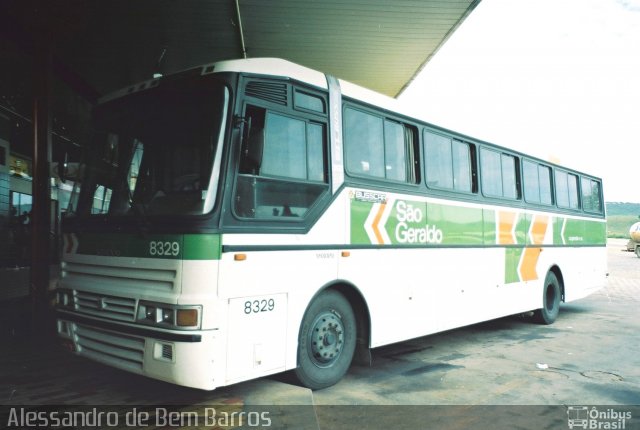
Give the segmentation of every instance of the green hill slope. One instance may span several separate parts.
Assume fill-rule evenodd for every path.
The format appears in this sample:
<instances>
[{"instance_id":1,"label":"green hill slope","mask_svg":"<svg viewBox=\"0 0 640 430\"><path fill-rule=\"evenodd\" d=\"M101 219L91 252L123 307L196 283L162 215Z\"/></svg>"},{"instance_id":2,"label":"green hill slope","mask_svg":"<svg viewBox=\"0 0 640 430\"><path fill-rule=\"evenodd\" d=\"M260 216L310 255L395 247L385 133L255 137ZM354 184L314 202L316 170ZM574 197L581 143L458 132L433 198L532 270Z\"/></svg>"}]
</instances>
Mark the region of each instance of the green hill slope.
<instances>
[{"instance_id":1,"label":"green hill slope","mask_svg":"<svg viewBox=\"0 0 640 430\"><path fill-rule=\"evenodd\" d=\"M640 222L640 204L636 203L616 202L606 202L607 216L607 225L608 237L629 238L629 228L636 222Z\"/></svg>"}]
</instances>

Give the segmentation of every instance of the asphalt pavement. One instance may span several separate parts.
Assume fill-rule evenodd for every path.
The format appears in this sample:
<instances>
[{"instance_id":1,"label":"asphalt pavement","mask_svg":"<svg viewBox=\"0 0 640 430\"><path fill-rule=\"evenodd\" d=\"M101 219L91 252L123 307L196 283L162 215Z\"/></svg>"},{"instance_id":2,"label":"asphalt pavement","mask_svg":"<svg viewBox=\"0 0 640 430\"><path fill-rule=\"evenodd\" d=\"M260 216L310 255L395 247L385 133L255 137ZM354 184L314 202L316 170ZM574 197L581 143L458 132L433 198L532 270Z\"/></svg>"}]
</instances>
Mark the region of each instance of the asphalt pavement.
<instances>
[{"instance_id":1,"label":"asphalt pavement","mask_svg":"<svg viewBox=\"0 0 640 430\"><path fill-rule=\"evenodd\" d=\"M219 417L245 418L175 423L200 428L407 428L568 428L572 425L587 428L640 428L640 319L638 315L640 300L640 259L625 250L626 239L611 239L608 244L609 278L606 288L586 298L562 305L559 317L552 326L537 325L524 316L512 316L384 347L373 350L371 367L353 366L344 379L335 386L314 392L291 383L285 374L264 378L207 392L176 386L134 375L69 355L57 348L14 336L4 340L0 355L0 415L24 407L36 410L50 404L62 409L112 405L123 417L139 405L151 408L179 405L182 411L216 410ZM166 419L155 423L155 427L171 427ZM129 427L123 419L118 423L121 428ZM147 423L138 428L154 428Z\"/></svg>"}]
</instances>

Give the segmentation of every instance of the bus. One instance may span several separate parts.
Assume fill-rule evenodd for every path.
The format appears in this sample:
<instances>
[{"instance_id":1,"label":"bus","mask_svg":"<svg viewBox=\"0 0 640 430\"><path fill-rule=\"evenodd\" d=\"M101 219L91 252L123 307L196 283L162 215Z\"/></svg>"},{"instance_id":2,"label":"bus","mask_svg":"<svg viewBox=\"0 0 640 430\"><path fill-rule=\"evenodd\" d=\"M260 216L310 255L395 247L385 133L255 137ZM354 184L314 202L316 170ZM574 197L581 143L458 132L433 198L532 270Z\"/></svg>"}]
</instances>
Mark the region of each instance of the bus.
<instances>
[{"instance_id":1,"label":"bus","mask_svg":"<svg viewBox=\"0 0 640 430\"><path fill-rule=\"evenodd\" d=\"M532 311L539 322L551 325L558 315L560 303L580 299L606 285L606 232L601 179L435 126L404 110L395 100L334 77L278 58L227 60L139 83L102 99L93 114L93 139L78 173L63 228L63 270L56 292L56 327L62 343L74 353L114 367L172 383L207 390L289 370L305 386L316 390L338 383L355 360L366 363L372 348L501 317Z\"/></svg>"}]
</instances>

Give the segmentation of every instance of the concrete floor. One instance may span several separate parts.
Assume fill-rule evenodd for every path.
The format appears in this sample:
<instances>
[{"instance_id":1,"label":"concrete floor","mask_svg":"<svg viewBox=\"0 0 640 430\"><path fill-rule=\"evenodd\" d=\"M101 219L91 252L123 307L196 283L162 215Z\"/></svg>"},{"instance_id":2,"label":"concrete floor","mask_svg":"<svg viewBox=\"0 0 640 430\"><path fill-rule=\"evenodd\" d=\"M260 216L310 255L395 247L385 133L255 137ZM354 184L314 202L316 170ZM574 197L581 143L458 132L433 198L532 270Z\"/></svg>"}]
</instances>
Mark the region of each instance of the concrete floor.
<instances>
[{"instance_id":1,"label":"concrete floor","mask_svg":"<svg viewBox=\"0 0 640 430\"><path fill-rule=\"evenodd\" d=\"M32 346L21 344L0 350L0 415L19 405L115 405L125 414L134 405L178 405L198 411L210 404L224 415L228 411L254 412L253 423L245 420L243 428L308 428L319 429L348 428L532 428L568 428L568 419L581 408L599 416L593 422L601 428L640 428L640 319L638 315L640 300L640 260L632 253L623 252L626 240L610 240L608 249L610 277L607 288L587 298L562 306L558 320L551 326L536 325L521 317L509 317L376 349L371 367L353 367L342 381L333 387L314 392L288 383L286 376L275 376L206 392L179 387L136 376L63 354L57 349L34 350ZM217 422L218 428L238 427L238 422Z\"/></svg>"}]
</instances>

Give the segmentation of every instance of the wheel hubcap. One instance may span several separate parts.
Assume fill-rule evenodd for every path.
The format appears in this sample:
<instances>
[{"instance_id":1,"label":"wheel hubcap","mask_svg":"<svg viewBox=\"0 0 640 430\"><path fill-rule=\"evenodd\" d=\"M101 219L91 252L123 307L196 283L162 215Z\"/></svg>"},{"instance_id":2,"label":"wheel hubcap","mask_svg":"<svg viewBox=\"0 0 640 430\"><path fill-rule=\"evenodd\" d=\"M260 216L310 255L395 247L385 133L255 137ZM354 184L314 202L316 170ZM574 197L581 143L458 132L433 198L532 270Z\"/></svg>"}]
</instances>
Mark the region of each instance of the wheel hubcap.
<instances>
[{"instance_id":1,"label":"wheel hubcap","mask_svg":"<svg viewBox=\"0 0 640 430\"><path fill-rule=\"evenodd\" d=\"M341 318L333 312L326 312L321 314L315 319L311 329L310 340L311 359L320 367L328 367L337 360L341 353L344 341L344 327Z\"/></svg>"}]
</instances>

